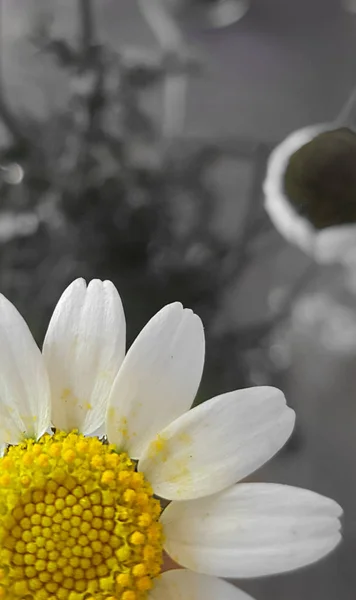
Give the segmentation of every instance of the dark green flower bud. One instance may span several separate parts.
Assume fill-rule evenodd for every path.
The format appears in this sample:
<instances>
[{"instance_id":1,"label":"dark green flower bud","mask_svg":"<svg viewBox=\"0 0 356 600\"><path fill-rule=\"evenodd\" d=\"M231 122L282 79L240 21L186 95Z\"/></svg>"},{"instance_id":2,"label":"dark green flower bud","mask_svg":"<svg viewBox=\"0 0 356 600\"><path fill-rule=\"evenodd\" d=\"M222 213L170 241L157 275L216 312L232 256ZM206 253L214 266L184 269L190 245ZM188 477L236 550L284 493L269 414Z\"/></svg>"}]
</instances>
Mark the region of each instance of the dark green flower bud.
<instances>
[{"instance_id":1,"label":"dark green flower bud","mask_svg":"<svg viewBox=\"0 0 356 600\"><path fill-rule=\"evenodd\" d=\"M340 128L321 133L297 150L290 158L284 176L284 191L290 202L297 213L309 221L318 230L333 226L356 223L356 133L347 128Z\"/></svg>"}]
</instances>

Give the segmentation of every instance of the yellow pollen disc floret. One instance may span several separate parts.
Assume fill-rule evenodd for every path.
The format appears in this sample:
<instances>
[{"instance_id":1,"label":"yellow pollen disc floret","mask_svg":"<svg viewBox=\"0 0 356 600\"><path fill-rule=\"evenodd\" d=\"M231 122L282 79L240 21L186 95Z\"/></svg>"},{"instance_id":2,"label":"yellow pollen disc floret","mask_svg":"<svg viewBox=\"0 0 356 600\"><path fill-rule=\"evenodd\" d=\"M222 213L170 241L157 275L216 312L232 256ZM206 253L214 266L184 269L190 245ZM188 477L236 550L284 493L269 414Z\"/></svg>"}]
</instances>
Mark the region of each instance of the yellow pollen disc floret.
<instances>
[{"instance_id":1,"label":"yellow pollen disc floret","mask_svg":"<svg viewBox=\"0 0 356 600\"><path fill-rule=\"evenodd\" d=\"M96 438L86 438L74 431L68 434L59 431L52 436L46 434L38 441L28 440L17 446L10 447L0 463L0 600L86 600L90 598L97 600L144 600L161 570L162 558L162 529L159 521L160 507L143 475L136 472L134 464L125 453L118 454L113 446L103 444Z\"/></svg>"}]
</instances>

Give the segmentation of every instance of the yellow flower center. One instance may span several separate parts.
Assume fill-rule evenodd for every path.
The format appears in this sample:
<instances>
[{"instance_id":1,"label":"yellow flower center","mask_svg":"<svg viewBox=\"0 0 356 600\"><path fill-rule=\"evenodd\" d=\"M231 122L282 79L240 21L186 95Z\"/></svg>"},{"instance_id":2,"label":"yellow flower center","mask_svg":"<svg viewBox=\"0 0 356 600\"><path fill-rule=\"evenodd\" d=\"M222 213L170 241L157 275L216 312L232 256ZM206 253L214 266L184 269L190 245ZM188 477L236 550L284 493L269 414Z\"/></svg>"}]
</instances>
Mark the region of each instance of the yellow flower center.
<instances>
[{"instance_id":1,"label":"yellow flower center","mask_svg":"<svg viewBox=\"0 0 356 600\"><path fill-rule=\"evenodd\" d=\"M51 436L46 434L37 442L29 439L17 446L10 447L4 457L0 459L0 599L57 600L143 600L152 586L153 580L160 573L162 561L162 528L158 521L161 509L142 473L136 472L134 464L125 453L117 453L114 446L102 444L97 438L86 438L76 432L59 432Z\"/></svg>"}]
</instances>

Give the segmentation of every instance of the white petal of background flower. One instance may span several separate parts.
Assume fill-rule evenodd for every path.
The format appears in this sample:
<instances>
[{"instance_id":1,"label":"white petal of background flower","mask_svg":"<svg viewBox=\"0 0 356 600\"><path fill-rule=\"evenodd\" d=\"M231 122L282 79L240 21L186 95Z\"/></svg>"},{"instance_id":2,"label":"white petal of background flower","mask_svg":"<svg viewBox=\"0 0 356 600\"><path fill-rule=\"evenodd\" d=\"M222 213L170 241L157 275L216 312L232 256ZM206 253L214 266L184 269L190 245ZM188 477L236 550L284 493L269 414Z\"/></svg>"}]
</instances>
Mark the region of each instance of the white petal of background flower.
<instances>
[{"instance_id":1,"label":"white petal of background flower","mask_svg":"<svg viewBox=\"0 0 356 600\"><path fill-rule=\"evenodd\" d=\"M215 493L233 484L254 471L274 455L284 444L292 432L295 418L294 411L287 407L283 393L274 387L261 386L231 392L214 398L202 404L179 418L160 433L147 449L138 466L150 482L156 494L172 500L183 500L196 498Z\"/></svg>"},{"instance_id":2,"label":"white petal of background flower","mask_svg":"<svg viewBox=\"0 0 356 600\"><path fill-rule=\"evenodd\" d=\"M173 303L165 307L154 316L141 332L131 347L116 379L111 392L107 417L107 433L110 441L128 452L132 458L139 458L150 440L166 425L190 408L200 383L204 363L205 345L203 327L200 318L188 309L184 309L180 303Z\"/></svg>"},{"instance_id":3,"label":"white petal of background flower","mask_svg":"<svg viewBox=\"0 0 356 600\"><path fill-rule=\"evenodd\" d=\"M48 378L41 353L34 340L25 321L13 305L4 297L0 295L0 362L1 366L0 389L0 445L8 443L16 444L25 436L38 438L46 431L50 424L50 392Z\"/></svg>"},{"instance_id":4,"label":"white petal of background flower","mask_svg":"<svg viewBox=\"0 0 356 600\"><path fill-rule=\"evenodd\" d=\"M318 262L323 263L331 263L335 262L356 264L356 224L349 224L348 225L328 227L319 231L316 238L315 251L315 257Z\"/></svg>"},{"instance_id":5,"label":"white petal of background flower","mask_svg":"<svg viewBox=\"0 0 356 600\"><path fill-rule=\"evenodd\" d=\"M277 230L290 242L295 244L320 263L325 264L336 262L346 263L351 262L356 263L356 224L328 227L319 231L305 218L298 214L286 195L284 188L284 175L290 159L294 153L321 133L334 130L337 125L330 123L328 124L314 125L303 128L292 133L275 148L269 157L266 176L263 186L265 197L265 207Z\"/></svg>"},{"instance_id":6,"label":"white petal of background flower","mask_svg":"<svg viewBox=\"0 0 356 600\"><path fill-rule=\"evenodd\" d=\"M82 433L90 434L100 426L105 418L106 406L110 390L124 357L126 337L124 312L119 294L111 282L95 280L91 281L87 288L84 279L77 279L65 290L56 307L49 325L44 344L43 353L50 379L52 396L52 420L55 426L67 431L77 427Z\"/></svg>"},{"instance_id":7,"label":"white petal of background flower","mask_svg":"<svg viewBox=\"0 0 356 600\"><path fill-rule=\"evenodd\" d=\"M296 131L291 134L273 150L268 160L266 177L263 186L265 197L265 208L277 230L289 241L296 244L302 249L309 254L314 254L315 239L317 232L311 223L297 213L288 199L284 190L284 175L290 159L293 154L300 148L321 133L331 128L327 125L314 125Z\"/></svg>"},{"instance_id":8,"label":"white petal of background flower","mask_svg":"<svg viewBox=\"0 0 356 600\"><path fill-rule=\"evenodd\" d=\"M214 577L199 574L183 569L178 569L165 572L156 583L149 595L149 600L253 600L251 597L229 583Z\"/></svg>"},{"instance_id":9,"label":"white petal of background flower","mask_svg":"<svg viewBox=\"0 0 356 600\"><path fill-rule=\"evenodd\" d=\"M250 483L237 485L209 498L188 502L173 502L166 509L161 518L165 533L165 549L174 560L183 566L198 572L225 577L254 577L289 571L317 561L334 549L341 539L339 518L343 512L336 502L310 491L283 485Z\"/></svg>"}]
</instances>

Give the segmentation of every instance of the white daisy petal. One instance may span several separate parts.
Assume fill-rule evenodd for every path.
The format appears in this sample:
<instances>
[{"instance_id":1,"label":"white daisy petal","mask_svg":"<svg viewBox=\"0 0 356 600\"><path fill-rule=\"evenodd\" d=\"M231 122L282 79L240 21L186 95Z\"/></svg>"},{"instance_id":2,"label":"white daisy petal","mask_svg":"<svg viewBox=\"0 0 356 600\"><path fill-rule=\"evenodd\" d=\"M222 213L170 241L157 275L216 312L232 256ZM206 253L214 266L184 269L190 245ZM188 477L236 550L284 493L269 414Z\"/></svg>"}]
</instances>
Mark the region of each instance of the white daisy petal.
<instances>
[{"instance_id":1,"label":"white daisy petal","mask_svg":"<svg viewBox=\"0 0 356 600\"><path fill-rule=\"evenodd\" d=\"M198 574L184 569L176 569L163 573L152 590L149 595L149 600L253 600L250 596L240 590L231 584L227 582L211 576Z\"/></svg>"},{"instance_id":2,"label":"white daisy petal","mask_svg":"<svg viewBox=\"0 0 356 600\"><path fill-rule=\"evenodd\" d=\"M253 483L237 485L209 498L187 502L173 502L166 509L161 518L166 538L165 549L174 560L183 566L198 572L225 577L256 577L293 570L318 560L334 549L341 539L339 518L343 512L336 502L307 490L274 484L261 484Z\"/></svg>"},{"instance_id":3,"label":"white daisy petal","mask_svg":"<svg viewBox=\"0 0 356 600\"><path fill-rule=\"evenodd\" d=\"M128 452L132 458L139 458L148 442L166 425L190 408L198 388L202 374L204 359L204 334L201 320L190 309L184 309L180 303L174 303L165 307L154 316L140 333L128 353L113 386L110 397L107 418L107 433L110 441Z\"/></svg>"},{"instance_id":4,"label":"white daisy petal","mask_svg":"<svg viewBox=\"0 0 356 600\"><path fill-rule=\"evenodd\" d=\"M42 356L24 320L17 310L6 298L0 295L0 359L1 367L0 390L0 412L1 416L0 433L0 446L9 443L16 444L25 436L38 438L46 431L50 424L50 396L49 383Z\"/></svg>"},{"instance_id":5,"label":"white daisy petal","mask_svg":"<svg viewBox=\"0 0 356 600\"><path fill-rule=\"evenodd\" d=\"M287 407L283 393L272 387L256 387L232 392L216 397L193 409L166 427L148 447L138 466L150 482L156 494L172 500L185 500L204 496L215 493L233 484L254 471L274 455L284 444L293 430L295 416L293 411Z\"/></svg>"},{"instance_id":6,"label":"white daisy petal","mask_svg":"<svg viewBox=\"0 0 356 600\"><path fill-rule=\"evenodd\" d=\"M65 290L54 311L45 339L43 353L50 379L53 405L53 422L56 427L67 431L77 427L84 434L90 434L100 426L105 418L106 406L111 386L123 360L125 349L125 320L121 300L115 287L110 281L91 280L87 288L84 280L78 279Z\"/></svg>"}]
</instances>

